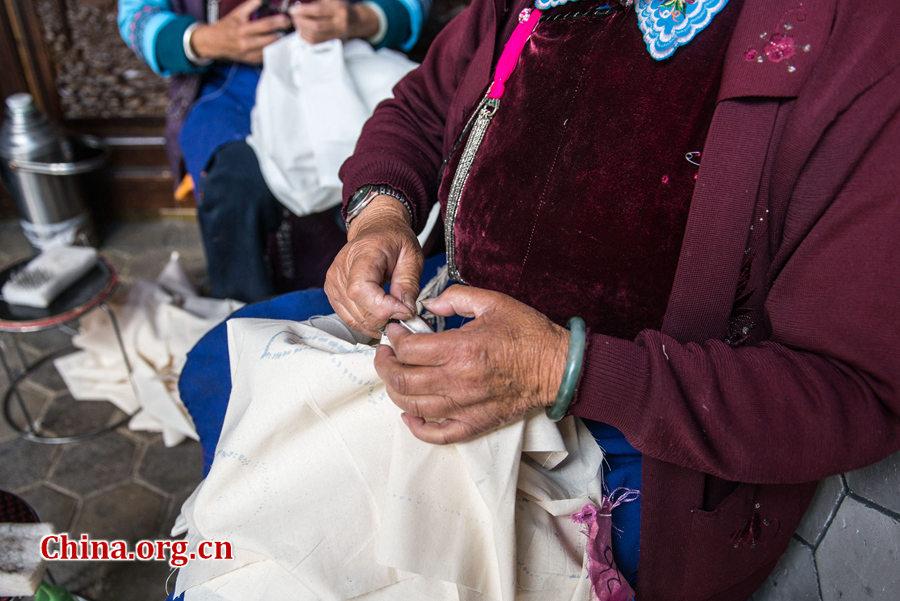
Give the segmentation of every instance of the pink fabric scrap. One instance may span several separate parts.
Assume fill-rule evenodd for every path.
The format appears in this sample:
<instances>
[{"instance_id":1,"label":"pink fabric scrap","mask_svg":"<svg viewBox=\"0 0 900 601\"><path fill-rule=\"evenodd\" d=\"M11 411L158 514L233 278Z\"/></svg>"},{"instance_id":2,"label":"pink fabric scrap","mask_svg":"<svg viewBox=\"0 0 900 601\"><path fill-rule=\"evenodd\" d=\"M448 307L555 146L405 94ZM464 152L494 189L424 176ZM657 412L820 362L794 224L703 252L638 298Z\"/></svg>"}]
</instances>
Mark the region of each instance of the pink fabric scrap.
<instances>
[{"instance_id":1,"label":"pink fabric scrap","mask_svg":"<svg viewBox=\"0 0 900 601\"><path fill-rule=\"evenodd\" d=\"M637 499L639 492L632 489L621 488L613 491L603 499L601 507L591 503L586 504L580 512L571 515L574 522L585 526L588 543L587 549L589 562L588 571L595 597L599 601L634 601L635 592L616 566L612 550L612 527L611 512L617 506Z\"/></svg>"}]
</instances>

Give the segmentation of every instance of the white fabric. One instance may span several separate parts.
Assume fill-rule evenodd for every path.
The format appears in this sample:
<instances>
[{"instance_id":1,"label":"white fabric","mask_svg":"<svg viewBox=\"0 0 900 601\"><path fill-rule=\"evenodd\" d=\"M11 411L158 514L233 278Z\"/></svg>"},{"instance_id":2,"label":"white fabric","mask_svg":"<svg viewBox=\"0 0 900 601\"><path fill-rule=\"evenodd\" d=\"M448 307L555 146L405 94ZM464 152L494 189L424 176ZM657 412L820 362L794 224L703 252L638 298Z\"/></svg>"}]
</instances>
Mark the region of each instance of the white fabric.
<instances>
[{"instance_id":1,"label":"white fabric","mask_svg":"<svg viewBox=\"0 0 900 601\"><path fill-rule=\"evenodd\" d=\"M393 85L417 65L402 54L388 49L375 50L363 40L342 41L337 40L311 45L296 35L290 35L264 49L264 67L257 91L256 103L251 114L251 134L246 141L256 152L265 181L277 199L298 216L324 211L341 203L338 169L352 152L363 125L380 101L390 97Z\"/></svg>"},{"instance_id":2,"label":"white fabric","mask_svg":"<svg viewBox=\"0 0 900 601\"><path fill-rule=\"evenodd\" d=\"M82 318L78 334L73 339L73 344L81 350L56 360L55 365L74 398L81 400L108 400L125 412L134 415L129 424L130 429L161 432L166 446L173 446L188 438L198 439L193 425L178 395L177 380L186 360L187 353L204 334L242 305L235 301L200 298L179 264L178 253L174 253L156 281L139 280L131 284L124 302L110 305L118 318L126 351L134 370L131 383L108 315L96 310Z\"/></svg>"},{"instance_id":3,"label":"white fabric","mask_svg":"<svg viewBox=\"0 0 900 601\"><path fill-rule=\"evenodd\" d=\"M504 601L589 600L591 593L585 563L585 537L569 517L589 501L600 501L599 471L603 456L584 425L570 417L558 426L539 413L469 442L445 446L430 445L413 438L400 419L400 411L390 400L373 367L374 348L342 340L304 323L234 318L228 322L228 341L233 388L211 471L184 506L176 535L185 532L192 547L200 540L229 540L234 548L234 561L193 561L178 573L176 595L186 590L186 601L326 600L407 601Z\"/></svg>"}]
</instances>

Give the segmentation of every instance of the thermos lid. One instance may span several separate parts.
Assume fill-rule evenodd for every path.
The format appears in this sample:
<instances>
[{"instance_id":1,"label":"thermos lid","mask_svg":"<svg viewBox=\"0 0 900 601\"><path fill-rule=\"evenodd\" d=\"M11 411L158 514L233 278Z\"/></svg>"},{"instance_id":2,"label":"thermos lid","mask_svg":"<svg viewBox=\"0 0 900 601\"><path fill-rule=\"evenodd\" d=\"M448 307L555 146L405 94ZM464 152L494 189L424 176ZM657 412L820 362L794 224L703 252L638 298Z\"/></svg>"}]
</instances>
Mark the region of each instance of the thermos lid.
<instances>
[{"instance_id":1,"label":"thermos lid","mask_svg":"<svg viewBox=\"0 0 900 601\"><path fill-rule=\"evenodd\" d=\"M20 113L32 107L33 107L33 98L30 94L24 93L17 93L7 97L6 102L8 109L12 112Z\"/></svg>"}]
</instances>

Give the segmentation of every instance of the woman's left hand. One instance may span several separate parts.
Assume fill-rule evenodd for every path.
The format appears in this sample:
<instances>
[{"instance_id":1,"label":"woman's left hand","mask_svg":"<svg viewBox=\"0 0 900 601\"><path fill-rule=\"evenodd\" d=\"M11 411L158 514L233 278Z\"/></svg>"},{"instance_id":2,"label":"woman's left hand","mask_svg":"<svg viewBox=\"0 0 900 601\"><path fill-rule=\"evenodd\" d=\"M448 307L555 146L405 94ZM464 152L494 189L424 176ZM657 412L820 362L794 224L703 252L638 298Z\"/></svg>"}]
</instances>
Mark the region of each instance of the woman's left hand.
<instances>
[{"instance_id":1,"label":"woman's left hand","mask_svg":"<svg viewBox=\"0 0 900 601\"><path fill-rule=\"evenodd\" d=\"M360 3L351 4L344 0L320 0L310 3L300 3L292 5L288 10L296 29L305 40L313 44L335 39L369 38L377 34L379 27L379 17L372 8Z\"/></svg>"},{"instance_id":2,"label":"woman's left hand","mask_svg":"<svg viewBox=\"0 0 900 601\"><path fill-rule=\"evenodd\" d=\"M414 436L426 442L444 444L466 440L510 422L535 409L549 406L554 402L565 365L569 333L532 308L502 293L464 286L453 286L438 297L426 303L428 310L440 316L460 315L475 318L459 329L433 334L413 334L394 322L387 327L387 334L393 347L379 346L375 359L376 370L386 384L389 397L404 411L403 420Z\"/></svg>"}]
</instances>

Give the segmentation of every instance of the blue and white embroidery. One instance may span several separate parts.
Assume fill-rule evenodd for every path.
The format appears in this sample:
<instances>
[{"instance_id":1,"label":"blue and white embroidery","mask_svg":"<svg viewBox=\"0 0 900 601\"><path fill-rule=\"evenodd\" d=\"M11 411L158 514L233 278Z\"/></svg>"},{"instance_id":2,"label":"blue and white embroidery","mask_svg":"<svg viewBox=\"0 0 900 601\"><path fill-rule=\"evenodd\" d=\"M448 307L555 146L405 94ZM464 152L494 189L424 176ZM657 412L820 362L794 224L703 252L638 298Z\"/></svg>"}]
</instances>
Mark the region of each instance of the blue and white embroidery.
<instances>
[{"instance_id":1,"label":"blue and white embroidery","mask_svg":"<svg viewBox=\"0 0 900 601\"><path fill-rule=\"evenodd\" d=\"M715 16L727 5L728 0L638 0L636 10L639 24L648 51L655 60L663 60L670 57L679 47L687 44L701 31L707 27Z\"/></svg>"},{"instance_id":2,"label":"blue and white embroidery","mask_svg":"<svg viewBox=\"0 0 900 601\"><path fill-rule=\"evenodd\" d=\"M697 34L707 27L713 19L727 4L729 0L635 0L634 4L639 26L649 54L656 60L664 60L672 56L678 48L691 42ZM534 7L540 10L548 10L578 0L535 0ZM617 0L626 7L633 5L631 1Z\"/></svg>"},{"instance_id":3,"label":"blue and white embroidery","mask_svg":"<svg viewBox=\"0 0 900 601\"><path fill-rule=\"evenodd\" d=\"M534 6L538 9L543 11L559 6L563 5L576 0L535 0Z\"/></svg>"}]
</instances>

